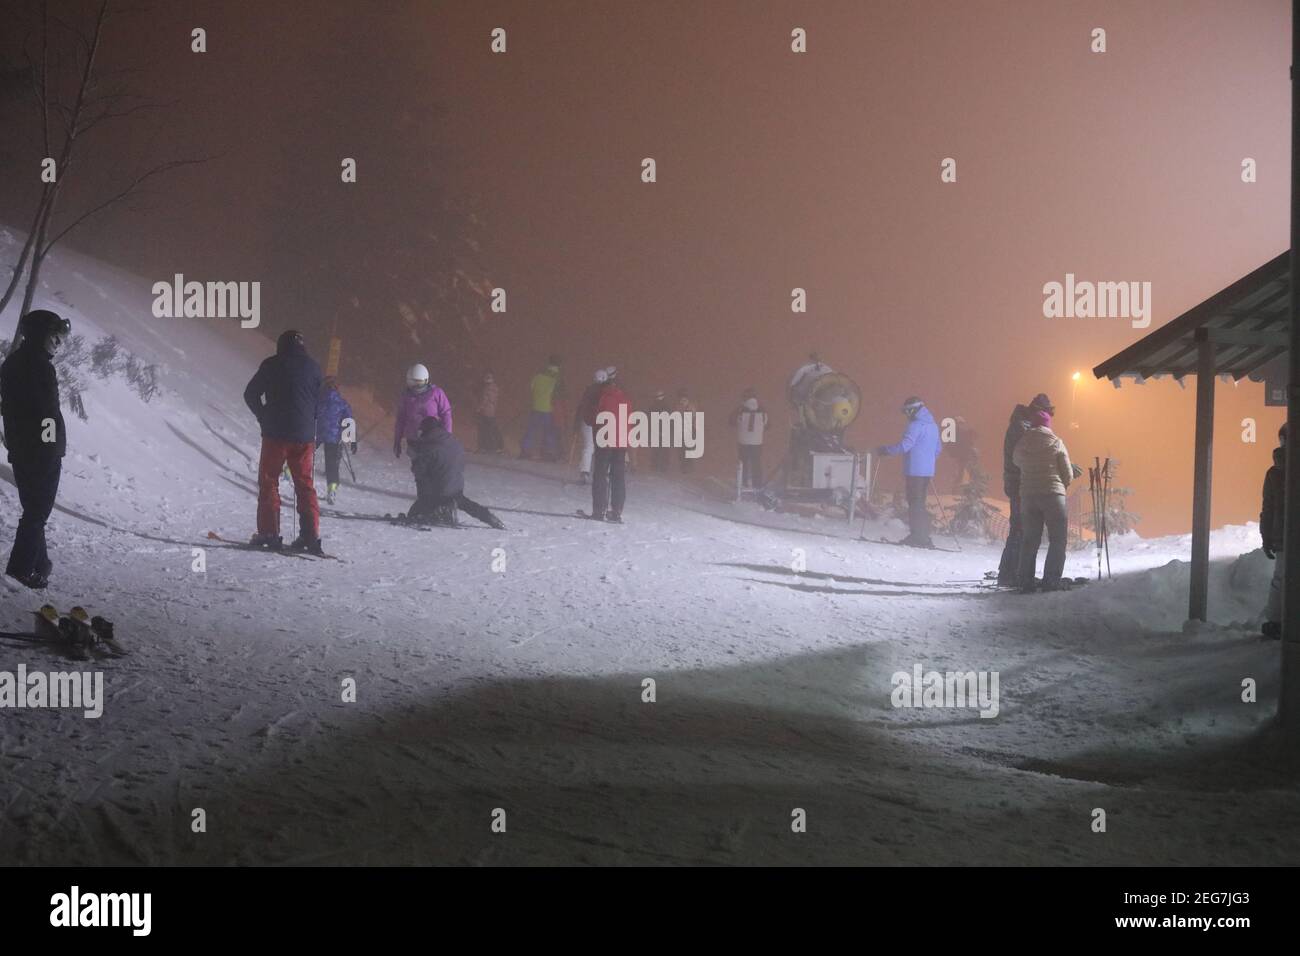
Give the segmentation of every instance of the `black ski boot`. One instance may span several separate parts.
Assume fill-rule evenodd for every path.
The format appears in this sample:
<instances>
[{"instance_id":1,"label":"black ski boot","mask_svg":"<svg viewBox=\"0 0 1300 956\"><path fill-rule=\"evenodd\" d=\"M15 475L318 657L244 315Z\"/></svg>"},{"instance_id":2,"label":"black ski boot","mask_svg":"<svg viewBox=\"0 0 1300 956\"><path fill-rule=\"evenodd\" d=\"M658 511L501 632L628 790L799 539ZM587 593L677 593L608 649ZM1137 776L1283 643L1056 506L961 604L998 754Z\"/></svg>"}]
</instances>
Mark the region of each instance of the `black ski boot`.
<instances>
[{"instance_id":1,"label":"black ski boot","mask_svg":"<svg viewBox=\"0 0 1300 956\"><path fill-rule=\"evenodd\" d=\"M316 555L323 555L323 550L321 540L318 536L314 538L303 532L288 546L291 551L304 552Z\"/></svg>"},{"instance_id":2,"label":"black ski boot","mask_svg":"<svg viewBox=\"0 0 1300 956\"><path fill-rule=\"evenodd\" d=\"M616 512L611 510L606 512L605 521L609 523L623 524L623 520L620 512Z\"/></svg>"},{"instance_id":3,"label":"black ski boot","mask_svg":"<svg viewBox=\"0 0 1300 956\"><path fill-rule=\"evenodd\" d=\"M252 536L249 543L250 547L261 548L278 551L283 549L283 541L280 535L265 533L257 533Z\"/></svg>"}]
</instances>

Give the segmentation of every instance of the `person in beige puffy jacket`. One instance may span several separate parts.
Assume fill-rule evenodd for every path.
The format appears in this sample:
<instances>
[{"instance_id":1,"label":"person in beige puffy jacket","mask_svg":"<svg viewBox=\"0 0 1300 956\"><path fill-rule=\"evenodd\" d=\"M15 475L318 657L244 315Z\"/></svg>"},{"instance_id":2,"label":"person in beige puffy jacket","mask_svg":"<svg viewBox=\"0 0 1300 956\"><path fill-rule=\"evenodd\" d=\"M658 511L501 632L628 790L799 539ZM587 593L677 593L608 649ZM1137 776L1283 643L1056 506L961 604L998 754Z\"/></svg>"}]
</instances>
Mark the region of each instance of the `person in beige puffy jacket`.
<instances>
[{"instance_id":1,"label":"person in beige puffy jacket","mask_svg":"<svg viewBox=\"0 0 1300 956\"><path fill-rule=\"evenodd\" d=\"M1047 591L1060 589L1066 554L1068 523L1066 491L1075 474L1065 443L1051 431L1051 416L1046 410L1038 410L1030 415L1030 426L1016 444L1012 455L1014 463L1020 470L1020 494L1024 528L1018 571L1018 582L1021 592L1034 592L1037 555L1045 525L1048 533L1049 545L1039 589Z\"/></svg>"}]
</instances>

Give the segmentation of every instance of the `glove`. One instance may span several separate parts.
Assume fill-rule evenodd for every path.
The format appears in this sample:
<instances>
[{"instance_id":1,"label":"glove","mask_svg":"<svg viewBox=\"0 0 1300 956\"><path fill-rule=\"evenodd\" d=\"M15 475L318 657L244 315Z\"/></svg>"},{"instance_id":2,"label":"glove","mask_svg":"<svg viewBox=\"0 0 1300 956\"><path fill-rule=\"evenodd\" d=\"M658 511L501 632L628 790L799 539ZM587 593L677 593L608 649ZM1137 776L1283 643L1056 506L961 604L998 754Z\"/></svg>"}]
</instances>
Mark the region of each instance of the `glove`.
<instances>
[{"instance_id":1,"label":"glove","mask_svg":"<svg viewBox=\"0 0 1300 956\"><path fill-rule=\"evenodd\" d=\"M400 458L401 456L401 440L395 442L393 449L395 457Z\"/></svg>"},{"instance_id":2,"label":"glove","mask_svg":"<svg viewBox=\"0 0 1300 956\"><path fill-rule=\"evenodd\" d=\"M357 454L358 448L358 443L353 441L350 445L350 453L354 455Z\"/></svg>"},{"instance_id":3,"label":"glove","mask_svg":"<svg viewBox=\"0 0 1300 956\"><path fill-rule=\"evenodd\" d=\"M1263 552L1267 559L1271 560L1275 560L1276 556L1275 551L1269 548L1263 548Z\"/></svg>"},{"instance_id":4,"label":"glove","mask_svg":"<svg viewBox=\"0 0 1300 956\"><path fill-rule=\"evenodd\" d=\"M1083 471L1081 467L1075 463L1071 463L1072 475L1074 479L1078 479L1083 475Z\"/></svg>"},{"instance_id":5,"label":"glove","mask_svg":"<svg viewBox=\"0 0 1300 956\"><path fill-rule=\"evenodd\" d=\"M887 446L876 446L873 450L873 455L879 457L884 456L888 456Z\"/></svg>"}]
</instances>

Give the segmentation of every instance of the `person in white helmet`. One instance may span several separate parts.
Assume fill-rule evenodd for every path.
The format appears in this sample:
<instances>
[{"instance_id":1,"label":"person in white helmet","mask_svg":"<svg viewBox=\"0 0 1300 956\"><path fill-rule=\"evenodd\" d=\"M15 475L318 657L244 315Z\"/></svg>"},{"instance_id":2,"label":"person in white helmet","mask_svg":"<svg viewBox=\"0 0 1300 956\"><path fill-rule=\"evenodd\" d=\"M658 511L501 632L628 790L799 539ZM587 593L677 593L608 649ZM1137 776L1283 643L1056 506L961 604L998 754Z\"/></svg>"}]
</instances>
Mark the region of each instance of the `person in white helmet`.
<instances>
[{"instance_id":1,"label":"person in white helmet","mask_svg":"<svg viewBox=\"0 0 1300 956\"><path fill-rule=\"evenodd\" d=\"M427 368L420 363L411 366L406 375L406 389L400 399L395 423L393 451L396 458L401 456L403 439L409 441L418 437L420 425L426 417L438 418L447 433L453 433L452 407L444 391L430 382Z\"/></svg>"},{"instance_id":2,"label":"person in white helmet","mask_svg":"<svg viewBox=\"0 0 1300 956\"><path fill-rule=\"evenodd\" d=\"M599 398L602 387L608 378L608 369L600 368L594 374L593 382L584 391L578 402L574 419L574 427L581 433L583 441L583 450L580 466L580 483L585 485L590 479L595 446L592 427L586 423Z\"/></svg>"}]
</instances>

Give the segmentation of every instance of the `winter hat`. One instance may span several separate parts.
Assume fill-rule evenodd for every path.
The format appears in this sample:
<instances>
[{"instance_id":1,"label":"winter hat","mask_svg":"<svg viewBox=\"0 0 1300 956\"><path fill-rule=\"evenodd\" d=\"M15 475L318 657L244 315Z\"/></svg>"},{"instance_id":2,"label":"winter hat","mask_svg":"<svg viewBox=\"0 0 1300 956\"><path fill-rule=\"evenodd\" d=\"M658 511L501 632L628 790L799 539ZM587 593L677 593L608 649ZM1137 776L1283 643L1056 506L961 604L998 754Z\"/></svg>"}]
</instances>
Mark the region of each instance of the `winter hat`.
<instances>
[{"instance_id":1,"label":"winter hat","mask_svg":"<svg viewBox=\"0 0 1300 956\"><path fill-rule=\"evenodd\" d=\"M293 347L303 347L304 343L302 334L299 331L292 329L282 332L277 341L277 353L281 354Z\"/></svg>"},{"instance_id":2,"label":"winter hat","mask_svg":"<svg viewBox=\"0 0 1300 956\"><path fill-rule=\"evenodd\" d=\"M66 335L72 330L70 321L54 312L42 309L31 310L23 316L18 327L23 337L42 340L49 334Z\"/></svg>"},{"instance_id":3,"label":"winter hat","mask_svg":"<svg viewBox=\"0 0 1300 956\"><path fill-rule=\"evenodd\" d=\"M494 383L494 378L493 373L489 371L484 374L483 381L485 383Z\"/></svg>"},{"instance_id":4,"label":"winter hat","mask_svg":"<svg viewBox=\"0 0 1300 956\"><path fill-rule=\"evenodd\" d=\"M1049 397L1044 393L1038 393L1030 403L1030 408L1032 411L1045 410L1050 413L1054 412L1054 406Z\"/></svg>"},{"instance_id":5,"label":"winter hat","mask_svg":"<svg viewBox=\"0 0 1300 956\"><path fill-rule=\"evenodd\" d=\"M1041 408L1032 411L1029 420L1032 427L1050 428L1052 420L1051 414L1046 410Z\"/></svg>"},{"instance_id":6,"label":"winter hat","mask_svg":"<svg viewBox=\"0 0 1300 956\"><path fill-rule=\"evenodd\" d=\"M612 381L616 379L617 375L617 367L612 365L604 368L605 377L606 381Z\"/></svg>"},{"instance_id":7,"label":"winter hat","mask_svg":"<svg viewBox=\"0 0 1300 956\"><path fill-rule=\"evenodd\" d=\"M595 371L594 376L594 383L604 383L609 377L608 372L606 368L600 368Z\"/></svg>"},{"instance_id":8,"label":"winter hat","mask_svg":"<svg viewBox=\"0 0 1300 956\"><path fill-rule=\"evenodd\" d=\"M758 399L752 396L745 399L743 403L744 408L750 411L756 411L759 406Z\"/></svg>"}]
</instances>

